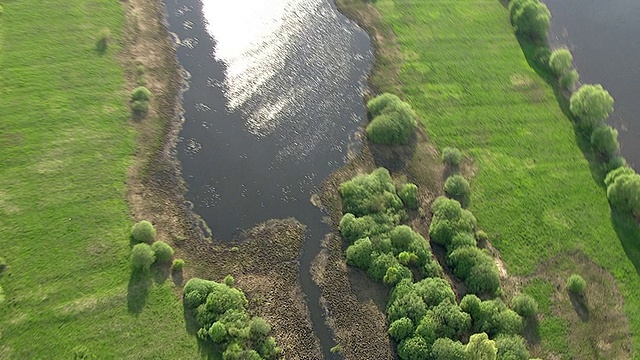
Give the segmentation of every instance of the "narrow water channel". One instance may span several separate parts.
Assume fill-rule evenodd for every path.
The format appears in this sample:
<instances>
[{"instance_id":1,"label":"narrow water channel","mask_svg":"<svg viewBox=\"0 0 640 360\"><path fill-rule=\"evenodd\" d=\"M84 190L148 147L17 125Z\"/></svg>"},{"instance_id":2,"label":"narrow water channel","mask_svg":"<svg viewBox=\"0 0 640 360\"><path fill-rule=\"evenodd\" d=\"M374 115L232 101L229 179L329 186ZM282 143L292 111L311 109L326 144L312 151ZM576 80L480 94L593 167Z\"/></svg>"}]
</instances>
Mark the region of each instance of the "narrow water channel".
<instances>
[{"instance_id":1,"label":"narrow water channel","mask_svg":"<svg viewBox=\"0 0 640 360\"><path fill-rule=\"evenodd\" d=\"M608 122L618 130L623 156L636 170L640 172L640 102L637 97L640 92L640 71L637 66L640 62L640 1L636 0L543 0L552 13L552 45L569 47L574 57L574 62L583 83L599 83L612 94L615 100L615 110Z\"/></svg>"},{"instance_id":2,"label":"narrow water channel","mask_svg":"<svg viewBox=\"0 0 640 360\"><path fill-rule=\"evenodd\" d=\"M320 241L330 230L322 221L324 214L310 203L310 197L329 174L344 164L350 151L358 151L357 132L364 118L363 91L372 56L367 34L339 13L331 0L203 0L165 0L170 30L179 38L178 59L190 76L189 87L184 96L185 121L178 146L178 155L188 187L187 199L193 203L194 209L207 223L216 239L230 240L242 231L268 219L294 217L307 226L307 235L301 259L300 280L311 314L314 329L320 341L325 358L331 358L330 349L334 344L319 303L320 291L310 278L310 264L320 250Z\"/></svg>"}]
</instances>

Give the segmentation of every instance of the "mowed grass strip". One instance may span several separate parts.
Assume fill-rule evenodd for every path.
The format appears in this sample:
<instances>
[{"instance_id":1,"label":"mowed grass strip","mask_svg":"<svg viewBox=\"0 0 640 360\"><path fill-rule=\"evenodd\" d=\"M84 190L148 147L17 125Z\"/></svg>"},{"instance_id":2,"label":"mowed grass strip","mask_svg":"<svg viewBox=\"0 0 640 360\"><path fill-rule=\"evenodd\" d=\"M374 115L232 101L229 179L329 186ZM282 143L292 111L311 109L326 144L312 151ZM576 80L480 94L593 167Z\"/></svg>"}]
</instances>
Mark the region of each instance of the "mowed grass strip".
<instances>
[{"instance_id":1,"label":"mowed grass strip","mask_svg":"<svg viewBox=\"0 0 640 360\"><path fill-rule=\"evenodd\" d=\"M640 353L640 278L634 266L638 259L629 259L625 251L632 257L638 253L638 243L631 243L629 239L637 239L637 227L612 216L604 190L591 173L588 163L578 146L571 123L562 112L551 87L542 80L528 64L510 26L507 10L496 0L430 0L426 1L378 0L375 4L387 24L393 28L404 60L400 76L405 97L422 118L426 129L439 148L450 146L459 147L473 158L477 173L473 179L471 209L506 263L512 275L531 275L541 263L552 257L575 249L583 251L595 262L613 274L625 298L625 310L633 333L636 354Z\"/></svg>"},{"instance_id":2,"label":"mowed grass strip","mask_svg":"<svg viewBox=\"0 0 640 360\"><path fill-rule=\"evenodd\" d=\"M76 346L81 345L100 358L193 358L199 355L196 342L185 330L181 304L173 292L170 281L152 287L147 292L139 288L127 289L131 272L129 237L131 219L126 200L126 174L135 150L136 135L128 124L129 113L122 69L116 58L119 48L118 41L124 18L124 10L117 1L99 0L41 0L3 2L4 13L0 18L0 222L0 253L10 266L0 280L7 299L0 307L0 358L30 359L35 358L70 359ZM113 36L106 54L97 54L94 40L102 28L109 28Z\"/></svg>"}]
</instances>

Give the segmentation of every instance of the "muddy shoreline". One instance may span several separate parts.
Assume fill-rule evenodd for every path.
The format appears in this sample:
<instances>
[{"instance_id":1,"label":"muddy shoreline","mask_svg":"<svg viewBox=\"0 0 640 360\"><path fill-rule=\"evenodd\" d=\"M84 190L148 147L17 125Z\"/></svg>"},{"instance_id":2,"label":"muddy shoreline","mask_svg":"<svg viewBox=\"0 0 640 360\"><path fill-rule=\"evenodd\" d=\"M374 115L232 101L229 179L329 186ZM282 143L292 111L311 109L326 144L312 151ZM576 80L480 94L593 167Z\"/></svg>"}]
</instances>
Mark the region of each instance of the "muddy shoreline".
<instances>
[{"instance_id":1,"label":"muddy shoreline","mask_svg":"<svg viewBox=\"0 0 640 360\"><path fill-rule=\"evenodd\" d=\"M191 211L184 197L186 188L177 159L175 147L182 124L181 94L185 87L185 77L176 57L173 38L168 30L164 5L158 0L131 0L123 4L126 14L123 52L120 56L127 78L127 91L136 87L135 70L138 65L144 66L147 86L153 94L150 110L144 119L129 121L139 134L137 150L128 175L127 196L134 221L145 219L154 223L158 231L158 238L172 245L176 251L176 257L187 260L183 278L176 279L176 297L181 299L182 282L193 276L219 281L229 273L235 277L237 286L245 291L249 299L251 312L268 320L272 325L274 335L286 358L297 359L321 359L319 342L313 331L308 309L298 280L300 255L304 238L304 226L294 219L271 220L246 231L234 242L217 242L205 236L201 219ZM185 331L195 331L193 326L186 318Z\"/></svg>"}]
</instances>

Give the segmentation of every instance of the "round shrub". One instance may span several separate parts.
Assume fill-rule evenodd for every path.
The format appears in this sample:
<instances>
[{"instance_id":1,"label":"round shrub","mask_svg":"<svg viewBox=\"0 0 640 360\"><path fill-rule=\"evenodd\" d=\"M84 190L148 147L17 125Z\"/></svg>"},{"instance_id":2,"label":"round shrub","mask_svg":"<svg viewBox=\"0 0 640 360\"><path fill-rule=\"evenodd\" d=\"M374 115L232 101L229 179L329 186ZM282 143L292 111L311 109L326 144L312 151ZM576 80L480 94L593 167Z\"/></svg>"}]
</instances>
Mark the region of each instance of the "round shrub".
<instances>
[{"instance_id":1,"label":"round shrub","mask_svg":"<svg viewBox=\"0 0 640 360\"><path fill-rule=\"evenodd\" d=\"M567 283L567 290L575 294L582 294L584 291L586 286L586 282L581 276L576 274L573 274L568 278Z\"/></svg>"},{"instance_id":2,"label":"round shrub","mask_svg":"<svg viewBox=\"0 0 640 360\"><path fill-rule=\"evenodd\" d=\"M468 182L465 178L460 175L453 175L448 178L445 182L444 187L445 193L449 196L458 199L467 199L470 194L471 190L470 186Z\"/></svg>"},{"instance_id":3,"label":"round shrub","mask_svg":"<svg viewBox=\"0 0 640 360\"><path fill-rule=\"evenodd\" d=\"M416 125L415 114L411 111L402 106L398 111L389 111L375 117L372 121L366 128L367 137L372 143L387 145L404 145L408 143L415 130Z\"/></svg>"},{"instance_id":4,"label":"round shrub","mask_svg":"<svg viewBox=\"0 0 640 360\"><path fill-rule=\"evenodd\" d=\"M462 161L463 157L463 155L462 151L456 148L452 147L445 147L442 152L442 159L444 163L450 166L459 166Z\"/></svg>"},{"instance_id":5,"label":"round shrub","mask_svg":"<svg viewBox=\"0 0 640 360\"><path fill-rule=\"evenodd\" d=\"M398 264L392 266L388 268L383 278L383 283L387 285L393 286L403 279L412 279L413 275L410 269L398 263Z\"/></svg>"},{"instance_id":6,"label":"round shrub","mask_svg":"<svg viewBox=\"0 0 640 360\"><path fill-rule=\"evenodd\" d=\"M431 358L439 360L462 360L467 359L465 351L465 346L458 341L454 341L448 338L438 338L433 344L431 350Z\"/></svg>"},{"instance_id":7,"label":"round shrub","mask_svg":"<svg viewBox=\"0 0 640 360\"><path fill-rule=\"evenodd\" d=\"M157 241L152 244L151 247L155 254L156 260L157 262L162 264L164 263L168 263L171 259L175 251L169 245L162 241Z\"/></svg>"},{"instance_id":8,"label":"round shrub","mask_svg":"<svg viewBox=\"0 0 640 360\"><path fill-rule=\"evenodd\" d=\"M148 270L155 260L155 253L149 245L145 243L141 243L134 246L132 250L132 265L135 270Z\"/></svg>"},{"instance_id":9,"label":"round shrub","mask_svg":"<svg viewBox=\"0 0 640 360\"><path fill-rule=\"evenodd\" d=\"M605 169L608 172L622 167L626 167L627 163L623 156L617 155L611 158L607 163Z\"/></svg>"},{"instance_id":10,"label":"round shrub","mask_svg":"<svg viewBox=\"0 0 640 360\"><path fill-rule=\"evenodd\" d=\"M612 185L616 180L619 177L626 175L634 175L636 174L634 170L633 169L629 167L624 166L612 170L607 174L604 180L605 185L608 187Z\"/></svg>"},{"instance_id":11,"label":"round shrub","mask_svg":"<svg viewBox=\"0 0 640 360\"><path fill-rule=\"evenodd\" d=\"M227 332L226 328L224 324L218 321L215 321L209 330L209 335L211 339L212 339L214 343L221 343L225 341L227 336Z\"/></svg>"},{"instance_id":12,"label":"round shrub","mask_svg":"<svg viewBox=\"0 0 640 360\"><path fill-rule=\"evenodd\" d=\"M540 41L545 40L550 27L550 21L551 15L546 5L536 0L514 1L514 6L509 9L512 14L512 21L516 32L529 37L534 40Z\"/></svg>"},{"instance_id":13,"label":"round shrub","mask_svg":"<svg viewBox=\"0 0 640 360\"><path fill-rule=\"evenodd\" d=\"M271 330L271 327L267 321L262 318L258 317L253 317L249 322L249 332L252 339L257 340L266 339Z\"/></svg>"},{"instance_id":14,"label":"round shrub","mask_svg":"<svg viewBox=\"0 0 640 360\"><path fill-rule=\"evenodd\" d=\"M610 126L604 124L597 127L593 132L591 136L591 144L595 152L601 156L607 159L611 158L620 151L620 146L618 140L618 131Z\"/></svg>"},{"instance_id":15,"label":"round shrub","mask_svg":"<svg viewBox=\"0 0 640 360\"><path fill-rule=\"evenodd\" d=\"M423 300L428 307L436 306L445 301L449 301L451 303L455 303L455 295L449 283L445 280L441 278L426 278L412 285L415 291Z\"/></svg>"},{"instance_id":16,"label":"round shrub","mask_svg":"<svg viewBox=\"0 0 640 360\"><path fill-rule=\"evenodd\" d=\"M491 294L495 294L498 290L500 286L500 281L499 272L495 263L484 262L473 267L469 276L465 280L465 285L467 286L467 290L471 293L482 294L482 293Z\"/></svg>"},{"instance_id":17,"label":"round shrub","mask_svg":"<svg viewBox=\"0 0 640 360\"><path fill-rule=\"evenodd\" d=\"M466 232L462 232L455 235L452 239L450 245L449 243L448 251L452 251L460 247L469 246L473 247L477 246L476 238L470 233Z\"/></svg>"},{"instance_id":18,"label":"round shrub","mask_svg":"<svg viewBox=\"0 0 640 360\"><path fill-rule=\"evenodd\" d=\"M400 342L405 339L409 337L413 334L414 329L414 325L412 321L408 317L403 317L393 322L390 326L388 332L391 337L397 342Z\"/></svg>"},{"instance_id":19,"label":"round shrub","mask_svg":"<svg viewBox=\"0 0 640 360\"><path fill-rule=\"evenodd\" d=\"M145 87L141 86L134 89L131 94L131 99L134 101L147 101L150 99L151 95L151 91Z\"/></svg>"},{"instance_id":20,"label":"round shrub","mask_svg":"<svg viewBox=\"0 0 640 360\"><path fill-rule=\"evenodd\" d=\"M560 77L559 82L560 86L565 89L570 90L572 90L575 86L579 79L579 75L577 71L574 69L567 72Z\"/></svg>"},{"instance_id":21,"label":"round shrub","mask_svg":"<svg viewBox=\"0 0 640 360\"><path fill-rule=\"evenodd\" d=\"M404 340L398 347L398 355L400 359L407 360L412 360L427 359L429 356L429 345L421 336L417 336Z\"/></svg>"},{"instance_id":22,"label":"round shrub","mask_svg":"<svg viewBox=\"0 0 640 360\"><path fill-rule=\"evenodd\" d=\"M418 208L419 200L419 195L418 188L415 184L409 183L408 184L404 184L398 192L398 195L406 207L414 210Z\"/></svg>"},{"instance_id":23,"label":"round shrub","mask_svg":"<svg viewBox=\"0 0 640 360\"><path fill-rule=\"evenodd\" d=\"M132 232L132 236L134 240L138 243L144 243L151 244L156 236L156 230L153 225L149 221L143 220L134 225Z\"/></svg>"},{"instance_id":24,"label":"round shrub","mask_svg":"<svg viewBox=\"0 0 640 360\"><path fill-rule=\"evenodd\" d=\"M516 335L500 335L495 338L496 346L498 350L497 359L502 360L530 360L530 355L527 349L524 338L520 336Z\"/></svg>"},{"instance_id":25,"label":"round shrub","mask_svg":"<svg viewBox=\"0 0 640 360\"><path fill-rule=\"evenodd\" d=\"M348 247L346 251L347 264L366 270L368 269L371 263L371 255L373 248L371 240L367 237L362 239L357 240L354 244Z\"/></svg>"},{"instance_id":26,"label":"round shrub","mask_svg":"<svg viewBox=\"0 0 640 360\"><path fill-rule=\"evenodd\" d=\"M378 96L374 98L367 102L367 107L372 116L375 117L381 114L384 110L388 108L397 106L402 103L402 100L397 96L393 94L387 93Z\"/></svg>"},{"instance_id":27,"label":"round shrub","mask_svg":"<svg viewBox=\"0 0 640 360\"><path fill-rule=\"evenodd\" d=\"M227 275L224 279L224 284L228 286L229 287L233 287L235 282L234 277L231 275Z\"/></svg>"},{"instance_id":28,"label":"round shrub","mask_svg":"<svg viewBox=\"0 0 640 360\"><path fill-rule=\"evenodd\" d=\"M512 302L512 306L513 310L521 316L525 318L531 318L535 317L535 316L538 311L538 305L534 298L526 294L522 294L515 297Z\"/></svg>"},{"instance_id":29,"label":"round shrub","mask_svg":"<svg viewBox=\"0 0 640 360\"><path fill-rule=\"evenodd\" d=\"M614 99L611 96L601 85L589 85L587 84L580 87L570 98L570 110L572 114L578 118L583 126L592 128L596 125L598 121L605 120L613 110Z\"/></svg>"},{"instance_id":30,"label":"round shrub","mask_svg":"<svg viewBox=\"0 0 640 360\"><path fill-rule=\"evenodd\" d=\"M496 360L497 354L497 349L495 341L489 339L487 333L478 333L471 336L465 350L469 359Z\"/></svg>"},{"instance_id":31,"label":"round shrub","mask_svg":"<svg viewBox=\"0 0 640 360\"><path fill-rule=\"evenodd\" d=\"M565 48L561 48L554 51L552 53L549 60L549 66L556 76L560 76L565 73L571 68L573 59L572 55L569 50Z\"/></svg>"},{"instance_id":32,"label":"round shrub","mask_svg":"<svg viewBox=\"0 0 640 360\"><path fill-rule=\"evenodd\" d=\"M183 270L185 263L186 262L182 259L175 259L172 264L172 271L177 272L179 272Z\"/></svg>"}]
</instances>

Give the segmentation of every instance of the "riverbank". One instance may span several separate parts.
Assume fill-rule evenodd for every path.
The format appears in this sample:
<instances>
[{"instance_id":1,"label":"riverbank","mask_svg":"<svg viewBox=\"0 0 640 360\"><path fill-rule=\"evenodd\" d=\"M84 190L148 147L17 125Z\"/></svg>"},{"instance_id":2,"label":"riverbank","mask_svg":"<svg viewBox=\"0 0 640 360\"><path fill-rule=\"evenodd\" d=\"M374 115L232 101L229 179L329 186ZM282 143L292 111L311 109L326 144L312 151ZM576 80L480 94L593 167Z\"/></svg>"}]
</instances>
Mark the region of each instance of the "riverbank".
<instances>
[{"instance_id":1,"label":"riverbank","mask_svg":"<svg viewBox=\"0 0 640 360\"><path fill-rule=\"evenodd\" d=\"M506 9L496 0L476 0L462 4L452 1L419 3L404 1L379 0L374 5L360 0L339 0L339 7L367 29L377 43L375 73L369 78L375 90L395 92L415 108L429 136L439 148L453 146L463 149L473 160L473 169L471 209L499 252L509 272L514 291L527 291L546 304L539 324L529 338L533 356L631 358L632 343L638 348L638 336L630 337L629 325L633 334L638 334L640 301L634 291L640 285L636 270L625 252L629 238L614 222L603 190L591 174L590 165L581 152L574 136L572 126L559 107L553 91L529 66L510 26ZM564 290L567 273L581 272L591 286L587 290L589 317L585 322ZM603 267L616 278L615 284L606 281L600 271ZM603 300L599 293L614 294ZM397 50L389 49L389 44L397 44ZM577 255L582 261L572 261ZM618 295L617 286L625 302Z\"/></svg>"},{"instance_id":2,"label":"riverbank","mask_svg":"<svg viewBox=\"0 0 640 360\"><path fill-rule=\"evenodd\" d=\"M185 87L186 77L176 59L174 45L167 30L165 9L156 0L132 0L127 27L131 36L127 68L134 69L138 63L148 69L148 85L157 101L145 121L133 124L143 134L149 135L141 139L135 165L131 169L128 182L128 199L136 219L147 219L156 224L158 238L172 245L176 251L176 256L186 259L187 264L183 278L177 279L178 285L193 276L220 281L228 274L234 276L236 285L246 293L252 314L265 318L272 326L274 337L287 358L312 359L321 357L319 343L314 333L309 314L299 282L299 260L304 240L304 226L293 219L271 220L247 230L231 243L204 237L205 224L190 208L184 198L186 191L175 149L182 123L181 93ZM186 328L195 343L196 326L188 318ZM134 77L129 77L130 84L134 84Z\"/></svg>"}]
</instances>

